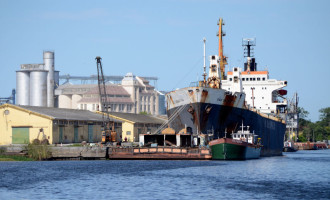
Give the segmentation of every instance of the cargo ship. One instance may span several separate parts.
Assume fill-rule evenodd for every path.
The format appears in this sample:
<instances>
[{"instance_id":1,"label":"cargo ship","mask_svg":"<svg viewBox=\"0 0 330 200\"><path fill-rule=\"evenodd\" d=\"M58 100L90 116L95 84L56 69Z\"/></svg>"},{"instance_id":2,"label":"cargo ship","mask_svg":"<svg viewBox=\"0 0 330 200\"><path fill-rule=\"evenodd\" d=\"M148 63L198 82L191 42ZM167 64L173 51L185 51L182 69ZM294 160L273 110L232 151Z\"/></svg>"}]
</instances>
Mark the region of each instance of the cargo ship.
<instances>
[{"instance_id":1,"label":"cargo ship","mask_svg":"<svg viewBox=\"0 0 330 200\"><path fill-rule=\"evenodd\" d=\"M246 62L244 64L244 70L236 66L232 70L225 73L225 65L227 65L227 58L223 53L223 39L224 33L222 27L224 24L221 18L218 23L219 27L218 37L219 41L219 54L210 56L209 74L206 73L205 54L205 38L204 41L204 67L203 80L194 83L188 87L175 90L166 94L167 112L169 126L179 133L183 131L191 134L197 139L203 137L203 141L210 141L222 138L230 138L230 133L237 131L242 122L257 134L261 139L262 148L261 151L261 156L275 156L282 155L284 135L286 130L285 117L287 102L285 96L287 91L282 89L287 85L287 81L280 81L273 79L269 79L269 74L267 70L257 71L257 64L253 55L253 46L255 46L255 39L243 39L243 44L245 51Z\"/></svg>"}]
</instances>

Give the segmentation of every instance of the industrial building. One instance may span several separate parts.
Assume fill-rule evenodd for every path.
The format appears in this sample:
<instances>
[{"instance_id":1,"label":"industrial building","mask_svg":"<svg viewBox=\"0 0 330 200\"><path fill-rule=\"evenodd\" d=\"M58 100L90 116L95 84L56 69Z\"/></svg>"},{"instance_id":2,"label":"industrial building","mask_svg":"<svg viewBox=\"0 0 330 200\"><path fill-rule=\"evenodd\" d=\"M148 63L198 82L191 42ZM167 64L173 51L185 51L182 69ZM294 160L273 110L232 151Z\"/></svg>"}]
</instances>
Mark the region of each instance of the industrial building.
<instances>
[{"instance_id":1,"label":"industrial building","mask_svg":"<svg viewBox=\"0 0 330 200\"><path fill-rule=\"evenodd\" d=\"M22 64L20 70L16 71L16 90L17 98L16 104L19 105L41 106L46 107L57 107L57 100L54 95L54 90L59 83L59 71L55 71L54 64L54 52L48 51L43 51L43 59L44 63L40 64Z\"/></svg>"},{"instance_id":2,"label":"industrial building","mask_svg":"<svg viewBox=\"0 0 330 200\"><path fill-rule=\"evenodd\" d=\"M9 104L4 104L0 106L0 145L18 144L22 144L31 142L35 139L39 139L41 141L47 139L50 144L71 143L80 143L83 141L90 143L94 143L101 142L101 137L102 115L85 110L64 109L32 106L20 106ZM115 123L116 131L121 132L121 120L112 119Z\"/></svg>"},{"instance_id":3,"label":"industrial building","mask_svg":"<svg viewBox=\"0 0 330 200\"><path fill-rule=\"evenodd\" d=\"M142 134L151 134L155 132L161 125L167 122L167 119L156 117L151 115L137 114L127 113L111 112L109 116L111 120L118 120L122 121L122 132L121 136L123 141L127 140L129 142L138 142L139 140L139 135Z\"/></svg>"},{"instance_id":4,"label":"industrial building","mask_svg":"<svg viewBox=\"0 0 330 200\"><path fill-rule=\"evenodd\" d=\"M108 97L108 101L110 101L110 111L115 112L131 113L138 114L142 112L154 115L165 115L165 95L157 90L149 84L149 81L141 77L135 76L131 73L127 73L125 77L122 79L121 84L113 84L108 82L106 85L106 90ZM59 103L60 108L80 109L94 111L100 110L100 104L98 86L95 84L84 84L74 85L68 82L60 86L55 91L55 95L58 95Z\"/></svg>"},{"instance_id":5,"label":"industrial building","mask_svg":"<svg viewBox=\"0 0 330 200\"><path fill-rule=\"evenodd\" d=\"M73 77L66 75L67 82L59 87L59 71L55 71L54 52L48 51L43 51L43 64L21 64L20 70L16 71L16 104L30 106L53 107L88 110L93 111L101 110L100 107L99 92L97 84L84 84L74 85L69 82L69 79L94 80L96 76L86 77ZM125 77L119 76L106 76L107 80L114 80L119 84L114 84L109 81L106 85L108 97L111 106L110 111L117 112L133 113L137 114L142 112L154 115L164 115L166 111L165 106L165 95L156 90L154 86L150 85L148 80L152 80L156 81L157 77L141 77L135 76L131 73L127 73Z\"/></svg>"},{"instance_id":6,"label":"industrial building","mask_svg":"<svg viewBox=\"0 0 330 200\"><path fill-rule=\"evenodd\" d=\"M21 144L29 143L36 139L41 141L47 139L50 144L80 143L83 141L90 143L94 143L101 142L101 129L103 120L100 112L96 113L87 110L71 109L55 108L32 106L21 106L9 104L4 104L0 106L0 145ZM149 115L110 112L110 122L114 122L115 131L117 132L117 141L121 140L125 141L125 137L128 142L138 142L139 138L139 134L143 134L152 133L158 129L167 120Z\"/></svg>"}]
</instances>

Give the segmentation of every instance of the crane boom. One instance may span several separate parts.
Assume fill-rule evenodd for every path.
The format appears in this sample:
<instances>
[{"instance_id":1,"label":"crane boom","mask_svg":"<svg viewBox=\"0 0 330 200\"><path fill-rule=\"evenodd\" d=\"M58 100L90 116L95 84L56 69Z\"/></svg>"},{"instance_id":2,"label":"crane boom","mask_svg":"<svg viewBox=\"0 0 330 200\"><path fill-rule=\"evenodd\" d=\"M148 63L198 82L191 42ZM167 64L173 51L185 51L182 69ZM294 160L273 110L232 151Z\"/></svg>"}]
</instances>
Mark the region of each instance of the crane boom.
<instances>
[{"instance_id":1,"label":"crane boom","mask_svg":"<svg viewBox=\"0 0 330 200\"><path fill-rule=\"evenodd\" d=\"M112 127L110 130L110 120L109 113L110 103L109 103L107 94L106 89L105 82L102 65L101 60L101 56L100 58L99 56L95 58L97 63L98 86L99 92L100 110L102 113L103 128L102 133L102 142L105 143L113 141L113 142L116 141L116 133L114 130L114 122L112 123Z\"/></svg>"}]
</instances>

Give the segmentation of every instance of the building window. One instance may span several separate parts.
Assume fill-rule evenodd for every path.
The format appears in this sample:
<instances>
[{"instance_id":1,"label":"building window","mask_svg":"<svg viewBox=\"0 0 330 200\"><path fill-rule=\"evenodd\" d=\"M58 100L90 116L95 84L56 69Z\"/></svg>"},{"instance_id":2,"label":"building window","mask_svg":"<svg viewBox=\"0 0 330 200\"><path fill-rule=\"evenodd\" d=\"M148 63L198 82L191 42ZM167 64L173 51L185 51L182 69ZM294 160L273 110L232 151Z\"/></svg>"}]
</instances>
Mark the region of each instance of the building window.
<instances>
[{"instance_id":1,"label":"building window","mask_svg":"<svg viewBox=\"0 0 330 200\"><path fill-rule=\"evenodd\" d=\"M245 81L245 78L242 78L242 81Z\"/></svg>"},{"instance_id":2,"label":"building window","mask_svg":"<svg viewBox=\"0 0 330 200\"><path fill-rule=\"evenodd\" d=\"M257 78L257 81L260 81L260 78Z\"/></svg>"},{"instance_id":3,"label":"building window","mask_svg":"<svg viewBox=\"0 0 330 200\"><path fill-rule=\"evenodd\" d=\"M232 81L232 78L228 79L231 81Z\"/></svg>"},{"instance_id":4,"label":"building window","mask_svg":"<svg viewBox=\"0 0 330 200\"><path fill-rule=\"evenodd\" d=\"M265 81L265 77L263 77L262 80Z\"/></svg>"},{"instance_id":5,"label":"building window","mask_svg":"<svg viewBox=\"0 0 330 200\"><path fill-rule=\"evenodd\" d=\"M252 79L254 78L250 78L250 81L254 80Z\"/></svg>"},{"instance_id":6,"label":"building window","mask_svg":"<svg viewBox=\"0 0 330 200\"><path fill-rule=\"evenodd\" d=\"M253 81L257 80L255 79L257 78L253 78Z\"/></svg>"},{"instance_id":7,"label":"building window","mask_svg":"<svg viewBox=\"0 0 330 200\"><path fill-rule=\"evenodd\" d=\"M131 135L131 131L126 131L126 135Z\"/></svg>"},{"instance_id":8,"label":"building window","mask_svg":"<svg viewBox=\"0 0 330 200\"><path fill-rule=\"evenodd\" d=\"M80 109L83 109L83 104L80 104Z\"/></svg>"},{"instance_id":9,"label":"building window","mask_svg":"<svg viewBox=\"0 0 330 200\"><path fill-rule=\"evenodd\" d=\"M216 72L216 65L213 65L211 66L212 72Z\"/></svg>"},{"instance_id":10,"label":"building window","mask_svg":"<svg viewBox=\"0 0 330 200\"><path fill-rule=\"evenodd\" d=\"M87 104L84 104L84 110L87 110Z\"/></svg>"}]
</instances>

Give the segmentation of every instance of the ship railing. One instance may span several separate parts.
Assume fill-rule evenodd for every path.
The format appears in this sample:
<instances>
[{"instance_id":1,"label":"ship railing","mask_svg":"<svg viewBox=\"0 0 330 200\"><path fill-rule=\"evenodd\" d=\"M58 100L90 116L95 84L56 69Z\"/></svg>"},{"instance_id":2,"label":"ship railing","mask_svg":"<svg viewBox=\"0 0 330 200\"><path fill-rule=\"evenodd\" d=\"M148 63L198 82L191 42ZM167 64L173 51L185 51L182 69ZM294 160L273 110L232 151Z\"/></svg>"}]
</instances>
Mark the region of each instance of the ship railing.
<instances>
[{"instance_id":1,"label":"ship railing","mask_svg":"<svg viewBox=\"0 0 330 200\"><path fill-rule=\"evenodd\" d=\"M268 113L269 114L260 112L260 109L257 109L249 107L248 109L251 111L252 111L263 117L267 118L280 122L285 123L285 119L284 121L281 117L274 114Z\"/></svg>"}]
</instances>

